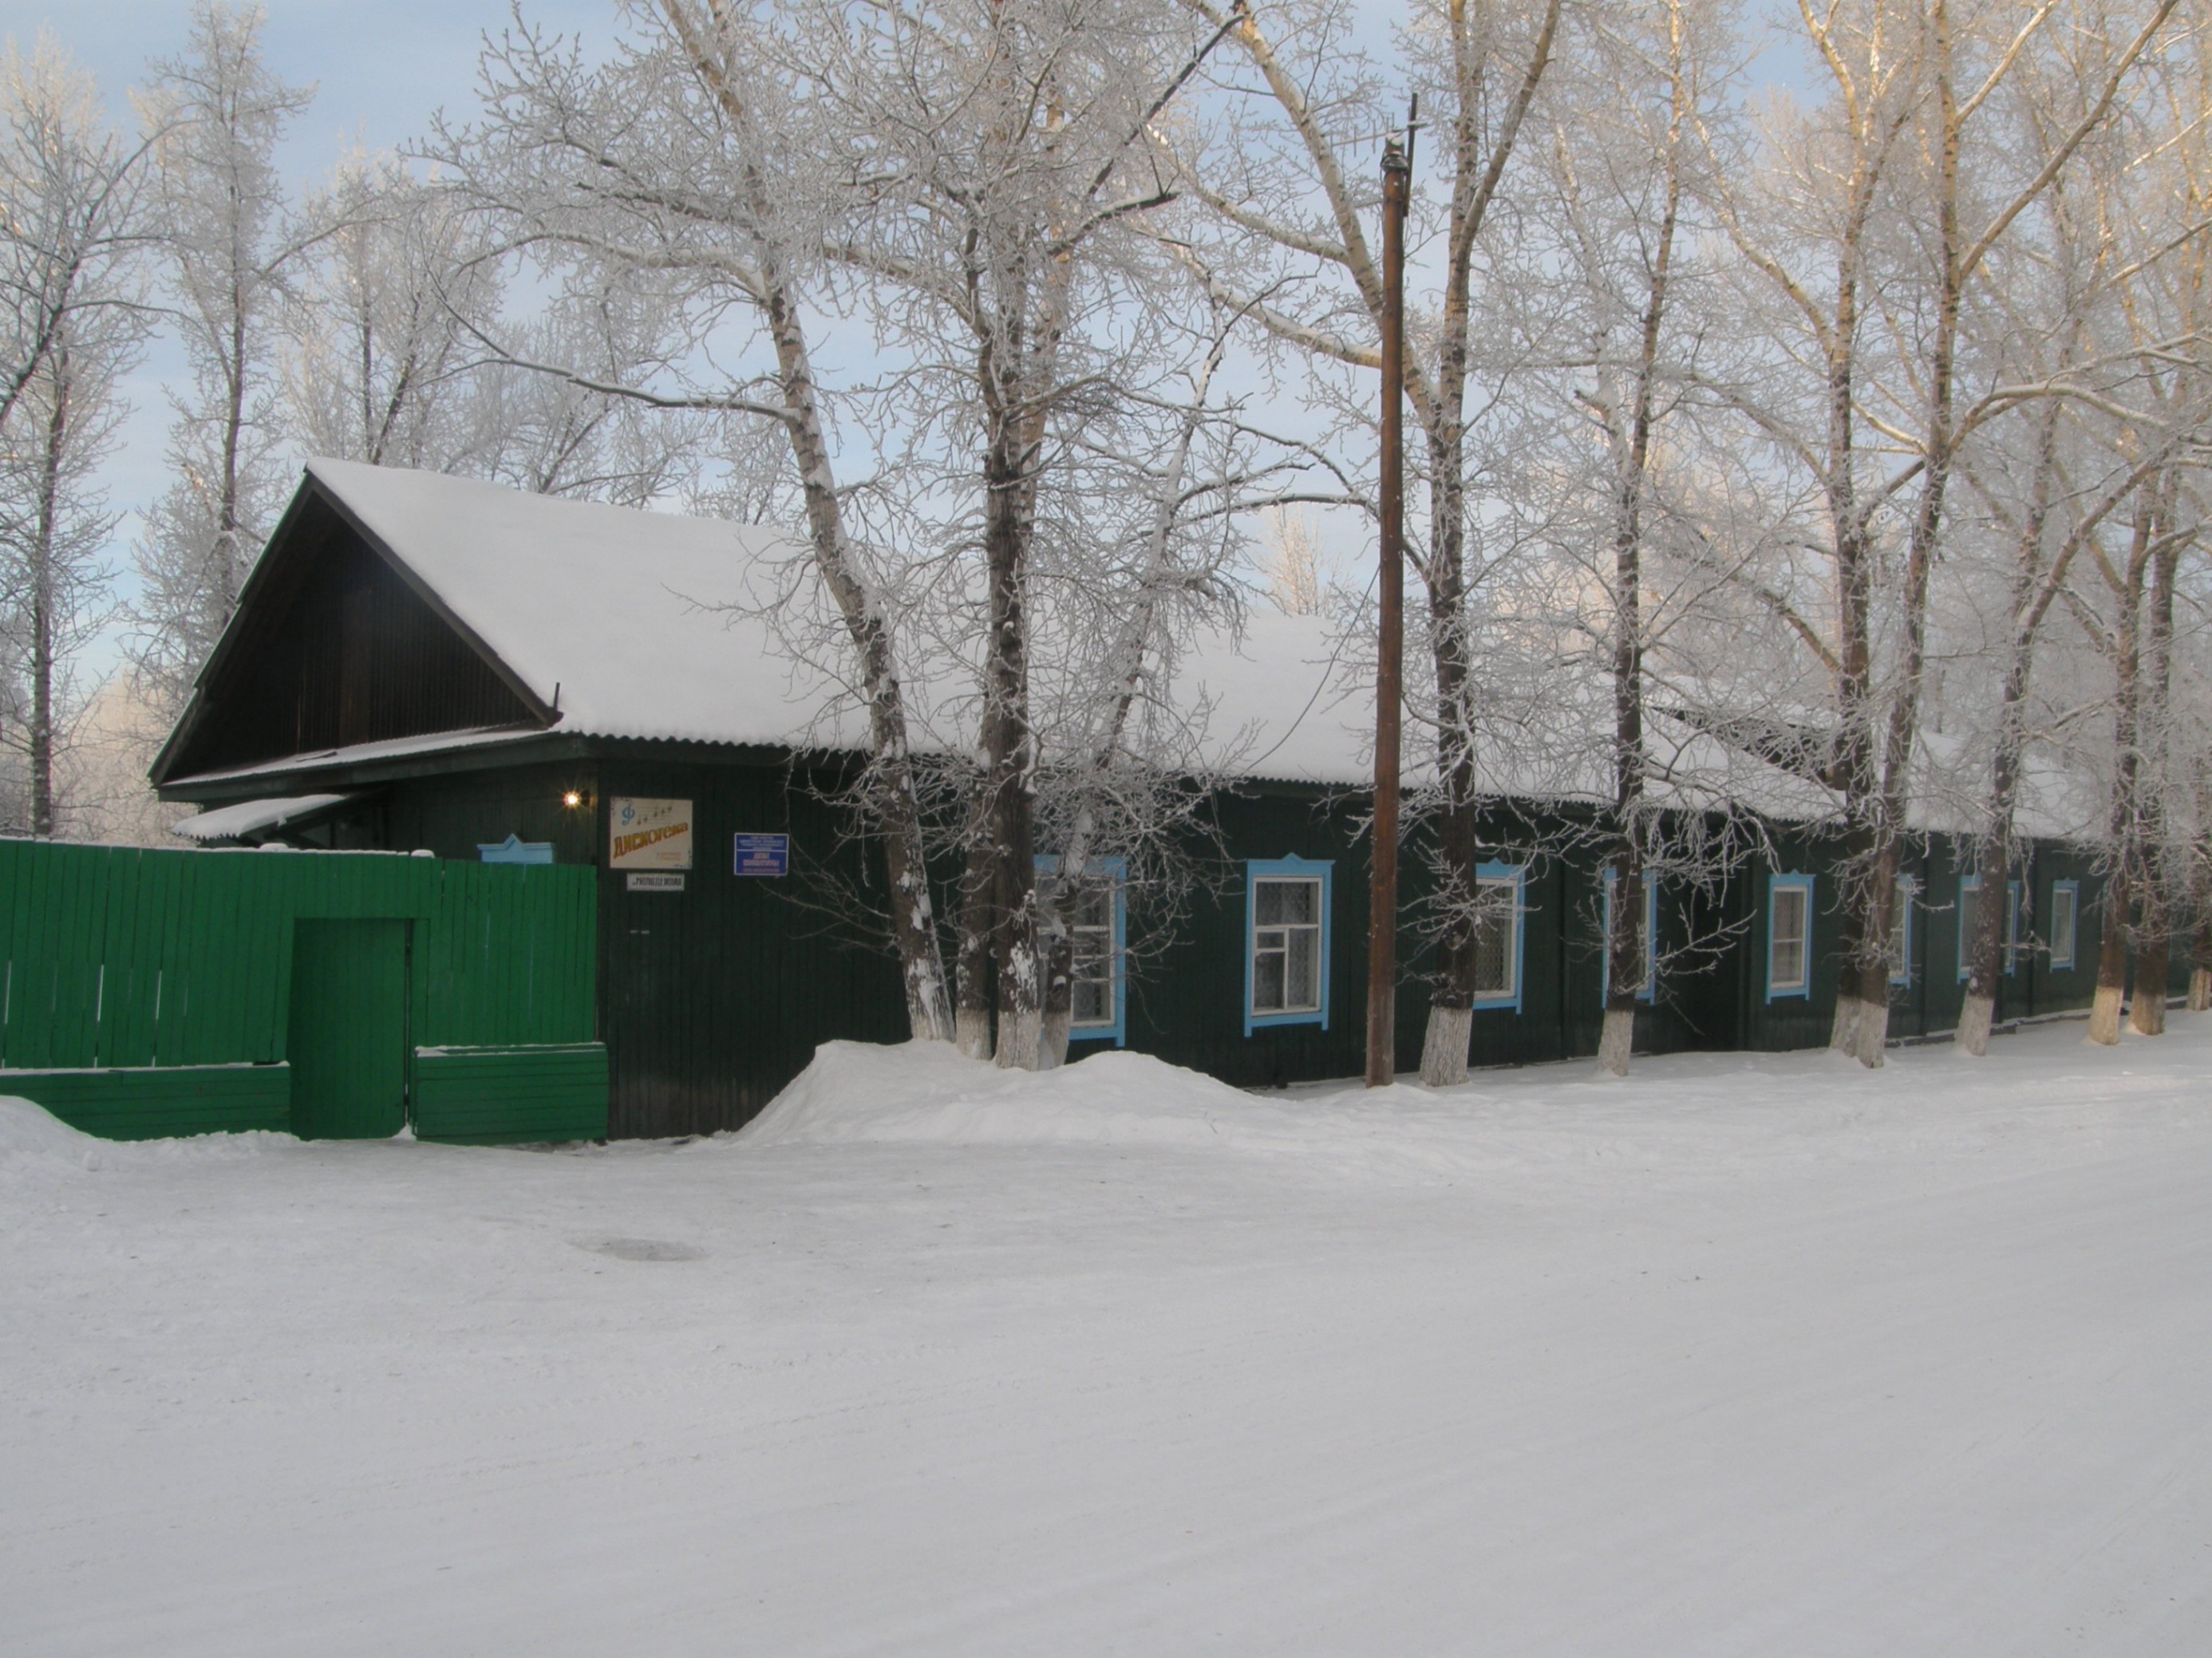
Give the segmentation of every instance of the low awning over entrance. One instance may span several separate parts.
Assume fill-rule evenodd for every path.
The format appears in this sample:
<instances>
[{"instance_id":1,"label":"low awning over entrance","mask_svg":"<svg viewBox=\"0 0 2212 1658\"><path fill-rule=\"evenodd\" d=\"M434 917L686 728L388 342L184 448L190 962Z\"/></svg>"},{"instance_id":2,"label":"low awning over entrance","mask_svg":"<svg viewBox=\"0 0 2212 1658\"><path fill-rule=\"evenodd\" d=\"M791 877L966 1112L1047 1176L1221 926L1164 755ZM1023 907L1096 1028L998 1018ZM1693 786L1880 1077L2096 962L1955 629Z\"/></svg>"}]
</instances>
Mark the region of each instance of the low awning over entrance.
<instances>
[{"instance_id":1,"label":"low awning over entrance","mask_svg":"<svg viewBox=\"0 0 2212 1658\"><path fill-rule=\"evenodd\" d=\"M188 818L173 826L172 833L205 846L234 841L257 842L287 827L296 827L323 815L352 798L344 793L319 793L300 796L257 799L228 805Z\"/></svg>"}]
</instances>

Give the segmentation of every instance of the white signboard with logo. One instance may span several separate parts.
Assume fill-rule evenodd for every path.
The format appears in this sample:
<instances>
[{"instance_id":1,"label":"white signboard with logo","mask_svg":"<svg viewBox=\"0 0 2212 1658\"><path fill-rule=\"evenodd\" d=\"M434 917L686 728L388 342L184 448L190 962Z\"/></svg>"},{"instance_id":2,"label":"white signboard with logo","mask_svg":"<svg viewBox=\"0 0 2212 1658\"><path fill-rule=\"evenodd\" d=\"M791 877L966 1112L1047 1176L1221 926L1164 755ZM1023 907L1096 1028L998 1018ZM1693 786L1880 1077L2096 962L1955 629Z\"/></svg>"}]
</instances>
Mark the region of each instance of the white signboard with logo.
<instances>
[{"instance_id":1,"label":"white signboard with logo","mask_svg":"<svg viewBox=\"0 0 2212 1658\"><path fill-rule=\"evenodd\" d=\"M615 797L609 800L610 869L624 871L689 870L693 864L693 804L692 800Z\"/></svg>"}]
</instances>

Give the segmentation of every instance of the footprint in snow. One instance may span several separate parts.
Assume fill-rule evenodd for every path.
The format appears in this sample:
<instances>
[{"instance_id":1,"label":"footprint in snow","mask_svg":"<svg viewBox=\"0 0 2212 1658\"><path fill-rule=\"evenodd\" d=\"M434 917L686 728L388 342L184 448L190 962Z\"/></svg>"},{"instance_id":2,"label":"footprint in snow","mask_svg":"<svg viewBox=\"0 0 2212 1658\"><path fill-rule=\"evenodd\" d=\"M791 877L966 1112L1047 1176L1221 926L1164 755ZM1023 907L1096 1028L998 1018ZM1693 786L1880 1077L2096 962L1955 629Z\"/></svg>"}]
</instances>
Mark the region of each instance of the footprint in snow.
<instances>
[{"instance_id":1,"label":"footprint in snow","mask_svg":"<svg viewBox=\"0 0 2212 1658\"><path fill-rule=\"evenodd\" d=\"M580 1248L633 1261L682 1261L705 1259L706 1251L689 1244L669 1241L628 1237L571 1240Z\"/></svg>"}]
</instances>

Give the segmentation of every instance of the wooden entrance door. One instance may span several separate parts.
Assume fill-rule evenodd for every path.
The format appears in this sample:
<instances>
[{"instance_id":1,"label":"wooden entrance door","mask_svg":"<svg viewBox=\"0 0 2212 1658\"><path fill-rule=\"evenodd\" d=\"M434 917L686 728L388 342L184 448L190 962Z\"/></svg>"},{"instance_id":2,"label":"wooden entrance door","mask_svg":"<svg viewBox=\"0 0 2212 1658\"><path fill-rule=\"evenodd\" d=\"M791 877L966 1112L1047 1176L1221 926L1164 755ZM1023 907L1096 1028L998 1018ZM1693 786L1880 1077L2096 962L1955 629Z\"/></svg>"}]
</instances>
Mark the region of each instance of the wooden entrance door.
<instances>
[{"instance_id":1,"label":"wooden entrance door","mask_svg":"<svg viewBox=\"0 0 2212 1658\"><path fill-rule=\"evenodd\" d=\"M295 920L288 1042L294 1132L303 1138L390 1138L405 1123L408 1044L408 922L398 920Z\"/></svg>"}]
</instances>

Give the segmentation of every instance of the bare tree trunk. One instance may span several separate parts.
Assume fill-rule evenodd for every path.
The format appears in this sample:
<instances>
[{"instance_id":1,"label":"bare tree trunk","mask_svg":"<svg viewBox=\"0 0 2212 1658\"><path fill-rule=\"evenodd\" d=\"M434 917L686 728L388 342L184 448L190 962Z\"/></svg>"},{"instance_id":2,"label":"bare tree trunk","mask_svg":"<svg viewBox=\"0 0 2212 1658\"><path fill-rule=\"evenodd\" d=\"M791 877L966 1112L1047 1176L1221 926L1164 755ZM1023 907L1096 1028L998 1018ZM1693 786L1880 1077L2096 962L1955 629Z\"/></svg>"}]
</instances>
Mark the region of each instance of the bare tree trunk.
<instances>
[{"instance_id":1,"label":"bare tree trunk","mask_svg":"<svg viewBox=\"0 0 2212 1658\"><path fill-rule=\"evenodd\" d=\"M2186 1002L2187 1010L2193 1012L2212 1011L2212 890L2200 875L2195 896L2195 917L2191 948L2191 969ZM2198 854L2200 865L2212 853L2201 847Z\"/></svg>"},{"instance_id":2,"label":"bare tree trunk","mask_svg":"<svg viewBox=\"0 0 2212 1658\"><path fill-rule=\"evenodd\" d=\"M58 339L52 349L52 399L47 413L39 471L29 585L32 610L32 712L28 735L33 836L50 840L56 829L54 778L55 728L54 682L58 646L58 586L54 565L59 524L62 471L72 431L72 369L68 343Z\"/></svg>"},{"instance_id":3,"label":"bare tree trunk","mask_svg":"<svg viewBox=\"0 0 2212 1658\"><path fill-rule=\"evenodd\" d=\"M1619 1077L1626 1075L1632 1057L1636 1009L1656 943L1644 938L1644 837L1648 765L1645 750L1642 538L1654 414L1654 392L1681 193L1680 151L1690 96L1684 70L1684 21L1679 3L1669 10L1671 111L1665 169L1666 192L1641 328L1632 410L1616 496L1613 594L1613 684L1614 714L1613 894L1608 939L1606 1005L1599 1051L1601 1068Z\"/></svg>"},{"instance_id":4,"label":"bare tree trunk","mask_svg":"<svg viewBox=\"0 0 2212 1658\"><path fill-rule=\"evenodd\" d=\"M1963 285L1958 205L1961 121L1955 90L1948 6L1938 0L1932 9L1939 146L1936 183L1938 289L1928 380L1928 416L1921 494L1908 544L1904 582L1902 662L1892 701L1884 755L1881 802L1876 815L1872 878L1862 896L1867 910L1860 942L1860 1009L1856 1033L1856 1057L1869 1068L1884 1063L1889 1013L1888 956L1897 872L1900 865L1924 672L1929 588L1954 459L1955 353Z\"/></svg>"},{"instance_id":5,"label":"bare tree trunk","mask_svg":"<svg viewBox=\"0 0 2212 1658\"><path fill-rule=\"evenodd\" d=\"M1980 878L1971 937L1965 943L1969 976L1956 1037L1959 1050L1973 1057L1984 1057L1993 1023L2008 905L2008 885L2011 847L2008 833L1990 833L1977 840L1977 859Z\"/></svg>"},{"instance_id":6,"label":"bare tree trunk","mask_svg":"<svg viewBox=\"0 0 2212 1658\"><path fill-rule=\"evenodd\" d=\"M2165 790L2170 776L2170 724L2174 587L2180 543L2171 534L2175 477L2170 470L2161 478L2157 537L2152 559L2147 645L2148 657L2147 683L2142 686L2137 747L2151 762L2148 787L2138 774L2140 920L2136 988L2130 1011L2130 1025L2139 1035L2157 1035L2165 1032L2172 926L2171 884L2166 841Z\"/></svg>"},{"instance_id":7,"label":"bare tree trunk","mask_svg":"<svg viewBox=\"0 0 2212 1658\"><path fill-rule=\"evenodd\" d=\"M1223 325L1195 380L1170 462L1159 477L1135 601L1124 620L1108 660L1106 713L1103 728L1085 741L1092 774L1079 785L1083 795L1054 881L1038 895L1038 908L1047 975L1039 1067L1053 1068L1065 1063L1072 1030L1073 944L1062 896L1081 892L1087 883L1098 826L1099 789L1111 765L1125 750L1130 715L1136 706L1158 623L1161 602L1177 580L1173 566L1176 534L1187 502L1190 458L1205 421L1211 386L1224 356L1230 324Z\"/></svg>"},{"instance_id":8,"label":"bare tree trunk","mask_svg":"<svg viewBox=\"0 0 2212 1658\"><path fill-rule=\"evenodd\" d=\"M1066 1063L1073 1027L1073 937L1064 925L1048 925L1044 932L1044 941L1040 954L1047 974L1041 1023L1041 1038L1036 1068L1042 1070L1057 1068Z\"/></svg>"},{"instance_id":9,"label":"bare tree trunk","mask_svg":"<svg viewBox=\"0 0 2212 1658\"><path fill-rule=\"evenodd\" d=\"M2190 1012L2212 1011L2212 762L2200 756L2197 765L2197 819L2199 827L2191 860L2192 913L2191 967L2186 1005Z\"/></svg>"},{"instance_id":10,"label":"bare tree trunk","mask_svg":"<svg viewBox=\"0 0 2212 1658\"><path fill-rule=\"evenodd\" d=\"M992 1054L991 952L995 932L995 861L987 843L981 817L982 798L979 793L975 804L976 817L968 839L957 926L956 962L957 986L956 1042L960 1052L971 1059L988 1060Z\"/></svg>"},{"instance_id":11,"label":"bare tree trunk","mask_svg":"<svg viewBox=\"0 0 2212 1658\"><path fill-rule=\"evenodd\" d=\"M871 763L866 797L883 844L890 920L913 1039L945 1041L956 1035L923 850L920 803L891 623L866 580L845 529L799 301L781 248L768 229L777 222L769 179L750 161L741 168L757 279L751 292L764 317L776 353L785 428L799 474L816 568L836 602L860 661L870 726ZM662 0L662 11L710 96L738 133L753 131L753 112L725 55L729 40L681 0Z\"/></svg>"},{"instance_id":12,"label":"bare tree trunk","mask_svg":"<svg viewBox=\"0 0 2212 1658\"><path fill-rule=\"evenodd\" d=\"M2128 966L2129 896L2125 866L2116 864L2105 888L2097 981L2086 1041L2107 1047L2118 1043Z\"/></svg>"},{"instance_id":13,"label":"bare tree trunk","mask_svg":"<svg viewBox=\"0 0 2212 1658\"><path fill-rule=\"evenodd\" d=\"M799 310L772 251L764 249L762 261L768 297L766 308L781 368L786 428L799 471L817 569L836 602L860 660L870 726L871 762L866 795L882 845L891 925L913 1039L942 1041L955 1035L923 850L920 803L890 624L861 578L845 531L831 462L817 404L810 355Z\"/></svg>"},{"instance_id":14,"label":"bare tree trunk","mask_svg":"<svg viewBox=\"0 0 2212 1658\"><path fill-rule=\"evenodd\" d=\"M1437 971L1424 1042L1420 1076L1424 1087L1440 1088L1462 1084L1468 1078L1475 969L1474 902L1478 888L1479 844L1473 734L1472 640L1467 616L1463 562L1463 433L1455 428L1447 440L1431 435L1432 513L1429 592L1433 656L1437 689L1439 805L1437 827L1442 914L1437 942Z\"/></svg>"},{"instance_id":15,"label":"bare tree trunk","mask_svg":"<svg viewBox=\"0 0 2212 1658\"><path fill-rule=\"evenodd\" d=\"M1846 835L1844 856L1838 864L1840 927L1837 992L1829 1046L1832 1051L1850 1054L1857 1052L1857 1029L1861 1002L1860 949L1863 926L1863 907L1856 894L1856 881L1865 878L1867 835L1856 832Z\"/></svg>"},{"instance_id":16,"label":"bare tree trunk","mask_svg":"<svg viewBox=\"0 0 2212 1658\"><path fill-rule=\"evenodd\" d=\"M2130 552L2124 579L2118 586L2118 610L2113 641L2115 691L2113 792L2112 805L2112 872L2106 889L2098 978L2087 1040L2103 1045L2117 1044L2126 985L2132 902L2141 869L2140 773L2140 627L2143 577L2154 537L2155 517L2148 483L2137 489Z\"/></svg>"},{"instance_id":17,"label":"bare tree trunk","mask_svg":"<svg viewBox=\"0 0 2212 1658\"><path fill-rule=\"evenodd\" d=\"M1443 283L1442 325L1433 393L1423 398L1419 375L1408 375L1413 400L1426 431L1431 467L1430 548L1425 572L1437 693L1441 927L1437 940L1438 969L1423 1048L1421 1081L1427 1087L1455 1086L1467 1080L1476 962L1474 913L1479 854L1475 774L1473 638L1468 624L1465 563L1465 393L1469 365L1473 252L1530 106L1550 64L1562 5L1551 0L1526 67L1487 156L1482 142L1486 42L1465 0L1451 0L1449 16L1455 92L1451 167L1452 200ZM1381 320L1380 288L1362 282L1376 319Z\"/></svg>"},{"instance_id":18,"label":"bare tree trunk","mask_svg":"<svg viewBox=\"0 0 2212 1658\"><path fill-rule=\"evenodd\" d=\"M2040 419L2029 505L2017 543L2009 636L1984 825L1977 849L1977 868L2008 872L2013 861L2013 832L2021 770L2027 738L2025 705L2037 632L2082 536L2071 537L2046 575L2041 568L2041 552L2057 469L2058 406L2055 401ZM1959 1051L1975 1057L1984 1056L1993 1017L2000 969L2000 934L1993 907L1988 903L1978 906L1975 937L1968 942L1968 983L1956 1038Z\"/></svg>"},{"instance_id":19,"label":"bare tree trunk","mask_svg":"<svg viewBox=\"0 0 2212 1658\"><path fill-rule=\"evenodd\" d=\"M1858 1028L1863 1005L1867 886L1871 884L1878 843L1874 818L1878 805L1872 729L1870 614L1871 558L1864 514L1856 498L1853 410L1854 360L1840 342L1856 334L1857 247L1853 243L1838 274L1838 347L1829 361L1829 474L1826 483L1834 554L1838 644L1836 679L1839 738L1835 780L1844 797L1845 821L1844 856L1838 867L1841 928L1838 984L1830 1046L1838 1052L1859 1052Z\"/></svg>"},{"instance_id":20,"label":"bare tree trunk","mask_svg":"<svg viewBox=\"0 0 2212 1658\"><path fill-rule=\"evenodd\" d=\"M2130 1008L2130 1023L2136 1035L2158 1035L2165 1033L2168 977L2170 969L2170 939L2162 899L2154 884L2146 893L2141 907L2142 923L2136 956L2135 988Z\"/></svg>"},{"instance_id":21,"label":"bare tree trunk","mask_svg":"<svg viewBox=\"0 0 2212 1658\"><path fill-rule=\"evenodd\" d=\"M995 1060L1002 1068L1035 1069L1040 1049L1043 986L1038 950L1035 868L1035 743L1030 726L1025 516L1033 482L1022 422L1017 414L1019 385L1000 382L1012 367L986 350L984 365L990 421L985 457L985 550L989 585L983 738L986 838L994 865L993 957L998 1016ZM999 344L1009 356L1018 348Z\"/></svg>"}]
</instances>

